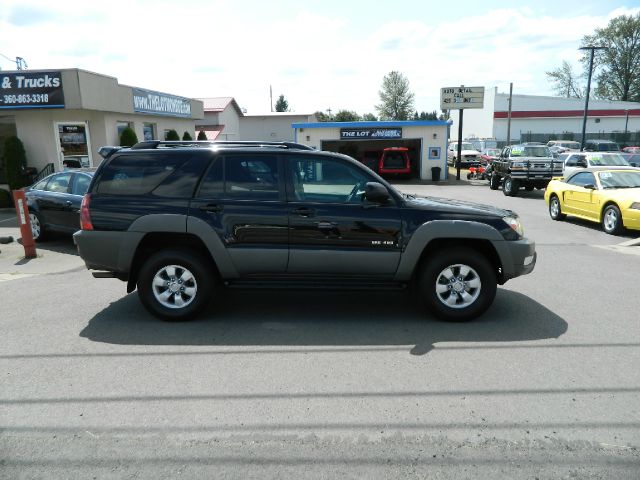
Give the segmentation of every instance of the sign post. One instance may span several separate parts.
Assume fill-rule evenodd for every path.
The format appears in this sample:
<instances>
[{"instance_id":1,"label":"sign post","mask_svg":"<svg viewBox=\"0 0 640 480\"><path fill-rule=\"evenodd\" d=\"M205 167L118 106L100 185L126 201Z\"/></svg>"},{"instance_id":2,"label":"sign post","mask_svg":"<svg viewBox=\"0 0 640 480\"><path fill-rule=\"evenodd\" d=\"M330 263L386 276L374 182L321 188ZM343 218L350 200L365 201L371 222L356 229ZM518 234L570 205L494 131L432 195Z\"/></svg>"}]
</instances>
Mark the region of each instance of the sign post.
<instances>
[{"instance_id":1,"label":"sign post","mask_svg":"<svg viewBox=\"0 0 640 480\"><path fill-rule=\"evenodd\" d=\"M13 197L22 240L22 244L24 248L26 258L37 258L36 250L31 227L25 192L22 190L13 190Z\"/></svg>"},{"instance_id":2,"label":"sign post","mask_svg":"<svg viewBox=\"0 0 640 480\"><path fill-rule=\"evenodd\" d=\"M446 110L459 109L458 140L458 148L456 160L456 180L460 180L460 168L462 145L463 109L470 108L483 108L484 96L484 87L469 87L462 86L458 87L451 87L441 88L441 110Z\"/></svg>"}]
</instances>

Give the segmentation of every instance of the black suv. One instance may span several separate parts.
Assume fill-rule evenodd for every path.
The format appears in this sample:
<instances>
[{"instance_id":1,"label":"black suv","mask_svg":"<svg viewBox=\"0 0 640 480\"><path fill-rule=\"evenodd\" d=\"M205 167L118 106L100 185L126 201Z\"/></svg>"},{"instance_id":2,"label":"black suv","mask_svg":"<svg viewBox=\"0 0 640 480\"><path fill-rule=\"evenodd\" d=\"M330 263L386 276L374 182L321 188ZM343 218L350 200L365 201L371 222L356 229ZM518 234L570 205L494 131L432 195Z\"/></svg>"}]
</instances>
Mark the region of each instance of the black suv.
<instances>
[{"instance_id":1,"label":"black suv","mask_svg":"<svg viewBox=\"0 0 640 480\"><path fill-rule=\"evenodd\" d=\"M319 151L295 143L223 142L151 142L142 142L130 148L104 147L100 150L105 159L97 170L81 207L81 229L73 236L80 254L95 277L115 277L128 282L128 293L137 288L141 302L152 314L167 320L185 320L199 313L226 287L400 289L414 283L421 298L437 317L455 321L469 320L483 313L492 304L498 284L532 271L536 262L535 244L524 238L516 213L487 206L434 198L419 198L401 193L364 165L345 155Z\"/></svg>"}]
</instances>

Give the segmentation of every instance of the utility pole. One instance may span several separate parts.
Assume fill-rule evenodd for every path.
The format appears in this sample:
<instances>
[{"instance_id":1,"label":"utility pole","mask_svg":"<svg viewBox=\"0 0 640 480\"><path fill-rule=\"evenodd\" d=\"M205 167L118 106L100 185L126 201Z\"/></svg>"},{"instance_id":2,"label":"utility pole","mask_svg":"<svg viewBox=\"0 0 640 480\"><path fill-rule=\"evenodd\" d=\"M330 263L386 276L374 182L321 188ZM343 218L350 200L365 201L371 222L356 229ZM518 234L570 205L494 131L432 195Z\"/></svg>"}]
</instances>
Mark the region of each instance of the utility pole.
<instances>
[{"instance_id":1,"label":"utility pole","mask_svg":"<svg viewBox=\"0 0 640 480\"><path fill-rule=\"evenodd\" d=\"M510 87L508 105L508 113L507 134L507 146L511 145L511 127L512 105L512 101L513 83L510 83Z\"/></svg>"},{"instance_id":2,"label":"utility pole","mask_svg":"<svg viewBox=\"0 0 640 480\"><path fill-rule=\"evenodd\" d=\"M584 110L582 130L581 151L584 149L586 137L586 125L587 121L590 90L592 75L594 54L595 50L602 50L607 49L607 47L597 46L586 46L579 49L582 50L590 50L590 56L588 77L587 88L585 98L585 105Z\"/></svg>"}]
</instances>

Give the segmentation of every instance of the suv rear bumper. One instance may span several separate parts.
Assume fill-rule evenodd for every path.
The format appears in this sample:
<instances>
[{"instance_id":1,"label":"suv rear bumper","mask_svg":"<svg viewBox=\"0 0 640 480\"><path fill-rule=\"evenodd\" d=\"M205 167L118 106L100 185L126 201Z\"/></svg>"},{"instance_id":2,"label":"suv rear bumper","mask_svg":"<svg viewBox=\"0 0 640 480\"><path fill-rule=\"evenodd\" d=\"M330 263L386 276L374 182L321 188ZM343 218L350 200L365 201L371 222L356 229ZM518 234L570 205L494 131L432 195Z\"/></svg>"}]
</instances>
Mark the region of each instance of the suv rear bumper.
<instances>
[{"instance_id":1,"label":"suv rear bumper","mask_svg":"<svg viewBox=\"0 0 640 480\"><path fill-rule=\"evenodd\" d=\"M73 239L76 246L81 257L85 262L87 268L93 270L99 270L118 273L118 278L126 278L137 246L145 233L139 232L101 231L80 230L73 235Z\"/></svg>"}]
</instances>

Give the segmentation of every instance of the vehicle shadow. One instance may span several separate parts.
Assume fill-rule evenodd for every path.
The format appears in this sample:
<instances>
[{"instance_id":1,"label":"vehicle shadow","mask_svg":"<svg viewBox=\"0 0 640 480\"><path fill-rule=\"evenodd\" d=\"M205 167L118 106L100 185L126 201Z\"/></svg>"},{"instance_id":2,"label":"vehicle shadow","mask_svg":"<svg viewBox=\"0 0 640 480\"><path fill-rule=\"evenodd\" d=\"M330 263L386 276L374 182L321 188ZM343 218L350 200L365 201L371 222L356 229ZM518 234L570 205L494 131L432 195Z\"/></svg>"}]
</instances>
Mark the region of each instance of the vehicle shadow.
<instances>
[{"instance_id":1,"label":"vehicle shadow","mask_svg":"<svg viewBox=\"0 0 640 480\"><path fill-rule=\"evenodd\" d=\"M73 237L69 234L54 232L50 232L46 240L42 241L36 243L36 250L41 250L77 256L79 255L76 247L73 241ZM17 243L22 243L20 238Z\"/></svg>"},{"instance_id":2,"label":"vehicle shadow","mask_svg":"<svg viewBox=\"0 0 640 480\"><path fill-rule=\"evenodd\" d=\"M468 323L450 323L438 321L426 313L407 292L334 292L252 291L229 290L197 320L183 323L170 323L159 321L145 311L134 293L114 302L91 319L79 336L97 342L126 345L262 346L300 347L337 346L405 346L412 355L426 355L438 342L514 342L558 338L568 330L567 322L537 302L522 294L499 288L494 304L482 317Z\"/></svg>"}]
</instances>

